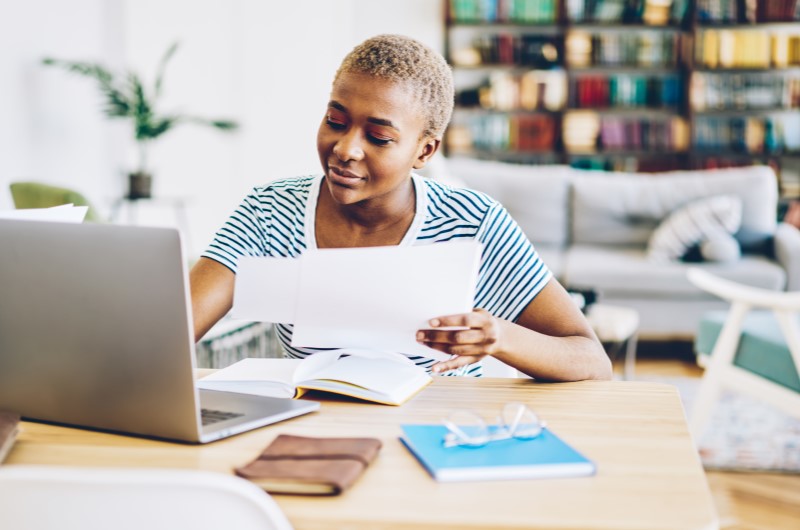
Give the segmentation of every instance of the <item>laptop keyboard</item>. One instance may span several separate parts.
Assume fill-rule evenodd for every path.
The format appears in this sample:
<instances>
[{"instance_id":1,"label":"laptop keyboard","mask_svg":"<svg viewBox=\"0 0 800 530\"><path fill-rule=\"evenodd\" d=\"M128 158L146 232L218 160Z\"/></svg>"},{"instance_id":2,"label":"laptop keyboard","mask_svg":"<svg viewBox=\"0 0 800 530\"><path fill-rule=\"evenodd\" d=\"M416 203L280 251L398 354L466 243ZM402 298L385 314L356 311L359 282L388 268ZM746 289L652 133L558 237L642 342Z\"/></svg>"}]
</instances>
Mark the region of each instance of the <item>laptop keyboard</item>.
<instances>
[{"instance_id":1,"label":"laptop keyboard","mask_svg":"<svg viewBox=\"0 0 800 530\"><path fill-rule=\"evenodd\" d=\"M204 426L235 418L243 416L243 413L239 413L207 409L201 409L201 415L202 425Z\"/></svg>"}]
</instances>

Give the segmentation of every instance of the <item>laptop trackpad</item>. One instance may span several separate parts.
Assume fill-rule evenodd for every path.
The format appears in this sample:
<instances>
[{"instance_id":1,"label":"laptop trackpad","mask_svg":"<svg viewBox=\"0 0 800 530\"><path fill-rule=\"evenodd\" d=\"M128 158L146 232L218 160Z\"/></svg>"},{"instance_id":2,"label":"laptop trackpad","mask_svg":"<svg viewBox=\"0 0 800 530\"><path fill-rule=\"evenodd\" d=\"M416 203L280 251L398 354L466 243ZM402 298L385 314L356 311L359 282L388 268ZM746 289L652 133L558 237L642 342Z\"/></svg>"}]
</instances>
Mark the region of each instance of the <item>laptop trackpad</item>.
<instances>
[{"instance_id":1,"label":"laptop trackpad","mask_svg":"<svg viewBox=\"0 0 800 530\"><path fill-rule=\"evenodd\" d=\"M202 429L204 435L223 429L234 433L260 426L264 426L318 410L321 405L317 402L311 401L269 397L218 391L199 390L200 404L205 416Z\"/></svg>"}]
</instances>

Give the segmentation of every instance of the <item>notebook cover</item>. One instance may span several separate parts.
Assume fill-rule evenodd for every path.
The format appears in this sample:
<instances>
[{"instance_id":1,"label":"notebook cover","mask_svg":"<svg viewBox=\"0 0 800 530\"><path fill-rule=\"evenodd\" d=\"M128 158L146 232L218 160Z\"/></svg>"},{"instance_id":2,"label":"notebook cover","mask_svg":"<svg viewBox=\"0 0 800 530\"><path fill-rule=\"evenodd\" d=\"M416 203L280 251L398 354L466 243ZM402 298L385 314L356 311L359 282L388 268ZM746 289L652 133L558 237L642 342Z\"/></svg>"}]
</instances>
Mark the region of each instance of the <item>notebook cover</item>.
<instances>
[{"instance_id":1,"label":"notebook cover","mask_svg":"<svg viewBox=\"0 0 800 530\"><path fill-rule=\"evenodd\" d=\"M296 436L281 434L266 448L258 458L235 470L236 474L257 484L270 493L286 493L316 495L336 495L350 487L358 478L377 455L382 445L380 440L373 438L325 438Z\"/></svg>"},{"instance_id":2,"label":"notebook cover","mask_svg":"<svg viewBox=\"0 0 800 530\"><path fill-rule=\"evenodd\" d=\"M492 442L482 447L444 447L443 440L449 429L441 425L402 425L403 435L401 440L435 479L442 482L476 480L499 480L587 476L596 473L596 465L545 427L540 437L530 440L511 439Z\"/></svg>"},{"instance_id":3,"label":"notebook cover","mask_svg":"<svg viewBox=\"0 0 800 530\"><path fill-rule=\"evenodd\" d=\"M0 411L0 462L2 462L9 451L15 440L18 432L18 424L20 420L19 414L4 411Z\"/></svg>"}]
</instances>

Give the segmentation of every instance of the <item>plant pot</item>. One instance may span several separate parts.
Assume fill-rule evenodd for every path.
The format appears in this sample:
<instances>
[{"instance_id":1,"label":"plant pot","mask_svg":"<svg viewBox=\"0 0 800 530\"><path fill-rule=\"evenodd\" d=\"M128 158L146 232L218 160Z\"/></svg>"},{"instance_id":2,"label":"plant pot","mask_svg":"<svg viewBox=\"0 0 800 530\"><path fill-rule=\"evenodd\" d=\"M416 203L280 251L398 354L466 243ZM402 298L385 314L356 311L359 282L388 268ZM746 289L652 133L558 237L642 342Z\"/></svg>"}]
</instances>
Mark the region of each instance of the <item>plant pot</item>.
<instances>
[{"instance_id":1,"label":"plant pot","mask_svg":"<svg viewBox=\"0 0 800 530\"><path fill-rule=\"evenodd\" d=\"M129 174L129 185L127 197L130 199L142 199L151 197L152 175L144 172L135 172Z\"/></svg>"}]
</instances>

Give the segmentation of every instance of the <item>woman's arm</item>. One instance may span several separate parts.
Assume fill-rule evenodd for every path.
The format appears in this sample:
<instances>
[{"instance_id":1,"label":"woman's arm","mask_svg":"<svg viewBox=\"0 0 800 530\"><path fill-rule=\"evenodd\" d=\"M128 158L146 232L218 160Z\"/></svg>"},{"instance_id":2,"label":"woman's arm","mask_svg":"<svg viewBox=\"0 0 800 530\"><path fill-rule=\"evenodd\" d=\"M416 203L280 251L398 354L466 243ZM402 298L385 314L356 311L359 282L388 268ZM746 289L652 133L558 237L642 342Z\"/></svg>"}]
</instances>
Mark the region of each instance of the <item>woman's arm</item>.
<instances>
[{"instance_id":1,"label":"woman's arm","mask_svg":"<svg viewBox=\"0 0 800 530\"><path fill-rule=\"evenodd\" d=\"M612 375L610 360L581 311L557 280L552 279L527 306L515 323L497 318L486 311L478 309L470 313L440 317L429 321L433 330L419 330L417 337L420 342L443 352L459 356L457 358L434 365L433 371L440 372L460 367L477 361L487 355L492 355L503 362L535 378L556 381L572 381L590 379L610 379ZM442 326L465 326L471 329L459 331L434 330Z\"/></svg>"},{"instance_id":2,"label":"woman's arm","mask_svg":"<svg viewBox=\"0 0 800 530\"><path fill-rule=\"evenodd\" d=\"M195 337L195 341L199 341L217 321L221 319L230 309L232 305L235 274L227 267L211 259L201 257L191 270L190 275L190 285Z\"/></svg>"}]
</instances>

